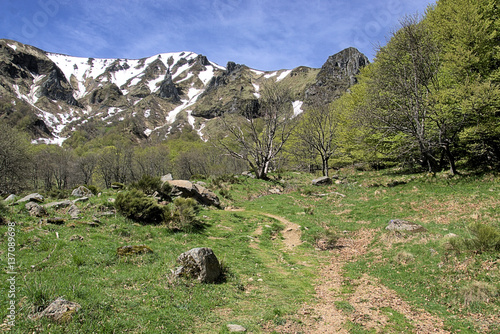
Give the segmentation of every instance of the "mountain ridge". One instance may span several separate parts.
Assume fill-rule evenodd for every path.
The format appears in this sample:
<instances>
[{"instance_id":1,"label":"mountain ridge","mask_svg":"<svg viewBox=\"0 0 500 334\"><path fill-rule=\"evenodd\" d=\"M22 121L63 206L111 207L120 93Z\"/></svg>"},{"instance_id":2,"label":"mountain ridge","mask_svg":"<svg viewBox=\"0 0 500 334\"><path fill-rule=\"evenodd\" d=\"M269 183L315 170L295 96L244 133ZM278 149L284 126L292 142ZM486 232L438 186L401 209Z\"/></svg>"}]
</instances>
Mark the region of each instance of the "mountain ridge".
<instances>
[{"instance_id":1,"label":"mountain ridge","mask_svg":"<svg viewBox=\"0 0 500 334\"><path fill-rule=\"evenodd\" d=\"M368 59L353 47L337 53L342 60L335 63L337 67L324 74L328 62L320 69L300 66L294 69L285 69L274 71L260 71L231 61L224 67L210 61L206 56L188 51L164 53L140 59L75 57L46 51L12 40L0 39L0 98L15 105L24 104L32 115L33 123L38 122L38 128L46 130L31 132L33 142L60 144L76 130L90 122L102 127L112 127L127 119L135 125L138 141L154 136L161 139L189 125L203 138L203 131L207 123L225 113L234 113L250 109L257 115L260 95L260 86L269 82L286 81L293 87L295 114L302 112L299 106L312 104L312 100L319 97L325 101L330 101L339 96L335 91L345 92L353 82L353 78L362 66L368 65ZM2 113L0 117L7 119L9 115Z\"/></svg>"}]
</instances>

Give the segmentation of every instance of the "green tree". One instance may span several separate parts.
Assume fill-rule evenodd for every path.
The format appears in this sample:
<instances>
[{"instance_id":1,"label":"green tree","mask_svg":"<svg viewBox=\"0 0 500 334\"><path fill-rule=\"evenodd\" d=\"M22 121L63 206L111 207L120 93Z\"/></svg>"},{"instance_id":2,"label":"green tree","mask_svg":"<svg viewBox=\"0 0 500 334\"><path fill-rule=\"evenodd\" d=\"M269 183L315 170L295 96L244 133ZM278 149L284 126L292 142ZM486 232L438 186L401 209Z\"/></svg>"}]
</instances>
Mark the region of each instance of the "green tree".
<instances>
[{"instance_id":1,"label":"green tree","mask_svg":"<svg viewBox=\"0 0 500 334\"><path fill-rule=\"evenodd\" d=\"M26 185L29 178L29 166L31 159L29 152L29 141L21 133L2 122L0 125L0 193L4 194L21 190Z\"/></svg>"}]
</instances>

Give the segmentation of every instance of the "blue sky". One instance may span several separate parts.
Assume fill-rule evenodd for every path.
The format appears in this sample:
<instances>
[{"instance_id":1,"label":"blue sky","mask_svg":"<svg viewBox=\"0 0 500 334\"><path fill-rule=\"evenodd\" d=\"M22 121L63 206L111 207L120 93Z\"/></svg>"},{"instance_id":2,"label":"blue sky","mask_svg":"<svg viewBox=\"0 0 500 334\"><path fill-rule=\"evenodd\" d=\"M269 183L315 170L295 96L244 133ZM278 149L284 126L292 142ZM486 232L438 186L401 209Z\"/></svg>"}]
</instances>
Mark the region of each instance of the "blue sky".
<instances>
[{"instance_id":1,"label":"blue sky","mask_svg":"<svg viewBox=\"0 0 500 334\"><path fill-rule=\"evenodd\" d=\"M385 44L388 36L398 27L399 20L407 14L424 13L431 0L243 0L52 0L0 0L0 38L8 38L33 45L47 51L85 57L104 58L143 58L166 52L190 51L202 54L223 67L230 60L261 70L291 69L300 66L321 67L328 57L352 45L372 59L376 45Z\"/></svg>"}]
</instances>

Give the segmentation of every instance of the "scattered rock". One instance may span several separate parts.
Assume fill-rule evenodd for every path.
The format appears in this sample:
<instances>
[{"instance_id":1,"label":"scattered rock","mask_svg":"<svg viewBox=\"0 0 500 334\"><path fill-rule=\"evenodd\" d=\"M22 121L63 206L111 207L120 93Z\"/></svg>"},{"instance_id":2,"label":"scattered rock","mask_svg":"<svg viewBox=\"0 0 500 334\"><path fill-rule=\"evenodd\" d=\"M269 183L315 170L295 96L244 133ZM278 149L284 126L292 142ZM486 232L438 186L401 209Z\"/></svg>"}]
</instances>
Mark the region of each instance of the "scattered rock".
<instances>
[{"instance_id":1,"label":"scattered rock","mask_svg":"<svg viewBox=\"0 0 500 334\"><path fill-rule=\"evenodd\" d=\"M172 174L168 173L170 174L165 175L161 177L161 182L164 183L168 181L172 181L173 179Z\"/></svg>"},{"instance_id":2,"label":"scattered rock","mask_svg":"<svg viewBox=\"0 0 500 334\"><path fill-rule=\"evenodd\" d=\"M66 220L64 218L58 217L49 217L51 218L47 218L47 223L50 224L61 225L65 224Z\"/></svg>"},{"instance_id":3,"label":"scattered rock","mask_svg":"<svg viewBox=\"0 0 500 334\"><path fill-rule=\"evenodd\" d=\"M389 222L387 228L386 226L386 230L404 231L417 232L423 232L427 231L424 227L415 223L398 219L394 219Z\"/></svg>"},{"instance_id":4,"label":"scattered rock","mask_svg":"<svg viewBox=\"0 0 500 334\"><path fill-rule=\"evenodd\" d=\"M254 174L252 172L248 171L243 171L241 175L252 178L255 178Z\"/></svg>"},{"instance_id":5,"label":"scattered rock","mask_svg":"<svg viewBox=\"0 0 500 334\"><path fill-rule=\"evenodd\" d=\"M192 182L184 180L172 180L167 182L171 185L172 189L170 195L170 196L177 197L179 196L196 199L200 204L211 206L220 207L220 201L216 194L204 187L198 184L193 184Z\"/></svg>"},{"instance_id":6,"label":"scattered rock","mask_svg":"<svg viewBox=\"0 0 500 334\"><path fill-rule=\"evenodd\" d=\"M89 200L89 197L83 196L85 197L78 198L72 201L74 203L81 202L85 202Z\"/></svg>"},{"instance_id":7,"label":"scattered rock","mask_svg":"<svg viewBox=\"0 0 500 334\"><path fill-rule=\"evenodd\" d=\"M83 186L79 186L79 187L73 190L71 195L75 197L92 197L93 195L93 193L87 188Z\"/></svg>"},{"instance_id":8,"label":"scattered rock","mask_svg":"<svg viewBox=\"0 0 500 334\"><path fill-rule=\"evenodd\" d=\"M83 241L84 239L84 237L79 235L75 235L71 236L69 240L72 241Z\"/></svg>"},{"instance_id":9,"label":"scattered rock","mask_svg":"<svg viewBox=\"0 0 500 334\"><path fill-rule=\"evenodd\" d=\"M16 196L13 194L9 195L5 200L4 198L4 203L11 203L15 201Z\"/></svg>"},{"instance_id":10,"label":"scattered rock","mask_svg":"<svg viewBox=\"0 0 500 334\"><path fill-rule=\"evenodd\" d=\"M328 177L328 176L325 176L312 180L312 185L320 186L321 185L329 185L333 183L331 178Z\"/></svg>"},{"instance_id":11,"label":"scattered rock","mask_svg":"<svg viewBox=\"0 0 500 334\"><path fill-rule=\"evenodd\" d=\"M449 233L443 237L448 238L453 238L457 237L457 235L453 233Z\"/></svg>"},{"instance_id":12,"label":"scattered rock","mask_svg":"<svg viewBox=\"0 0 500 334\"><path fill-rule=\"evenodd\" d=\"M126 245L128 246L124 246L117 248L117 255L120 256L124 256L137 254L146 253L153 253L153 250L149 247L145 245Z\"/></svg>"},{"instance_id":13,"label":"scattered rock","mask_svg":"<svg viewBox=\"0 0 500 334\"><path fill-rule=\"evenodd\" d=\"M274 194L281 194L282 192L283 191L279 188L275 187L274 188L270 188L269 191L269 193Z\"/></svg>"},{"instance_id":14,"label":"scattered rock","mask_svg":"<svg viewBox=\"0 0 500 334\"><path fill-rule=\"evenodd\" d=\"M44 197L41 195L37 193L33 193L33 194L28 195L21 199L16 202L17 204L28 202L34 202L41 203L44 201Z\"/></svg>"},{"instance_id":15,"label":"scattered rock","mask_svg":"<svg viewBox=\"0 0 500 334\"><path fill-rule=\"evenodd\" d=\"M73 204L74 205L71 205L67 212L67 214L69 214L72 219L78 219L81 212L77 206Z\"/></svg>"},{"instance_id":16,"label":"scattered rock","mask_svg":"<svg viewBox=\"0 0 500 334\"><path fill-rule=\"evenodd\" d=\"M53 202L46 204L43 205L44 208L53 208L57 210L58 209L65 208L70 206L73 205L73 202L68 200L63 200L65 201Z\"/></svg>"},{"instance_id":17,"label":"scattered rock","mask_svg":"<svg viewBox=\"0 0 500 334\"><path fill-rule=\"evenodd\" d=\"M232 324L228 324L227 327L229 332L246 332L246 328L240 325Z\"/></svg>"},{"instance_id":18,"label":"scattered rock","mask_svg":"<svg viewBox=\"0 0 500 334\"><path fill-rule=\"evenodd\" d=\"M216 281L219 277L221 273L220 265L218 260L211 248L194 248L182 254L177 258L177 262L182 265L176 269L174 273L177 276L181 276L193 278L205 283L211 283Z\"/></svg>"},{"instance_id":19,"label":"scattered rock","mask_svg":"<svg viewBox=\"0 0 500 334\"><path fill-rule=\"evenodd\" d=\"M25 208L27 209L31 217L42 217L46 215L47 214L44 208L35 202L31 201L25 204Z\"/></svg>"},{"instance_id":20,"label":"scattered rock","mask_svg":"<svg viewBox=\"0 0 500 334\"><path fill-rule=\"evenodd\" d=\"M60 297L53 302L43 311L39 314L32 317L36 320L45 317L53 321L60 323L66 323L71 321L73 314L77 312L81 307L79 304L73 302L67 301Z\"/></svg>"},{"instance_id":21,"label":"scattered rock","mask_svg":"<svg viewBox=\"0 0 500 334\"><path fill-rule=\"evenodd\" d=\"M114 198L108 198L107 201L109 203L115 203L116 199Z\"/></svg>"}]
</instances>

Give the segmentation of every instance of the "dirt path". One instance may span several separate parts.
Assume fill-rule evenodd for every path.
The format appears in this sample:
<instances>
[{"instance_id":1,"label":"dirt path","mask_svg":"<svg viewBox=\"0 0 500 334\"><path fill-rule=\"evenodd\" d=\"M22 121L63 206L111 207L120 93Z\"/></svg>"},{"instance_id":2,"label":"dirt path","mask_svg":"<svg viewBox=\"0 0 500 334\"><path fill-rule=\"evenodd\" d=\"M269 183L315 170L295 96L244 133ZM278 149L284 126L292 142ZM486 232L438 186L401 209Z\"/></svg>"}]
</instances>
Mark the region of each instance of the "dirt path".
<instances>
[{"instance_id":1,"label":"dirt path","mask_svg":"<svg viewBox=\"0 0 500 334\"><path fill-rule=\"evenodd\" d=\"M265 330L270 332L287 333L326 334L332 333L345 334L349 333L349 326L357 325L366 330L374 330L378 333L384 333L386 325L391 325L391 310L403 315L412 328L405 329L405 333L415 333L419 334L434 333L450 333L443 329L444 325L441 319L422 310L416 310L398 296L396 292L386 287L375 278L365 275L354 281L350 281L344 277L344 265L357 259L366 253L376 231L367 229L361 229L351 235L340 239L337 243L338 248L330 251L332 256L329 264L320 269L320 278L315 287L317 302L311 305L304 305L298 315L301 319L301 325L294 321L288 321L283 325L271 328L266 326ZM254 213L275 219L284 224L285 228L282 232L285 249L290 250L302 243L300 226L282 217L262 212ZM239 209L229 211L245 211Z\"/></svg>"},{"instance_id":2,"label":"dirt path","mask_svg":"<svg viewBox=\"0 0 500 334\"><path fill-rule=\"evenodd\" d=\"M270 218L276 219L285 225L283 232L282 230L283 240L284 244L287 249L292 249L302 243L301 238L301 233L299 225L291 222L282 217L271 214L261 212L260 214Z\"/></svg>"},{"instance_id":3,"label":"dirt path","mask_svg":"<svg viewBox=\"0 0 500 334\"><path fill-rule=\"evenodd\" d=\"M349 323L359 325L366 330L374 330L380 333L384 332L384 328L390 321L391 309L403 315L414 328L405 330L409 333L449 333L443 329L443 324L442 320L422 310L415 310L392 290L386 287L376 279L364 274L359 280L349 281L343 275L343 266L347 263L355 260L360 256L366 253L368 247L374 235L374 230L360 229L352 237L342 238L338 241L339 250L332 251L331 264L321 269L321 278L315 289L318 297L318 303L310 306L306 305L301 313L308 315L306 334L349 333L347 328ZM346 282L353 291L343 292ZM350 305L349 309L345 310L345 305ZM340 308L344 304L344 311Z\"/></svg>"}]
</instances>

